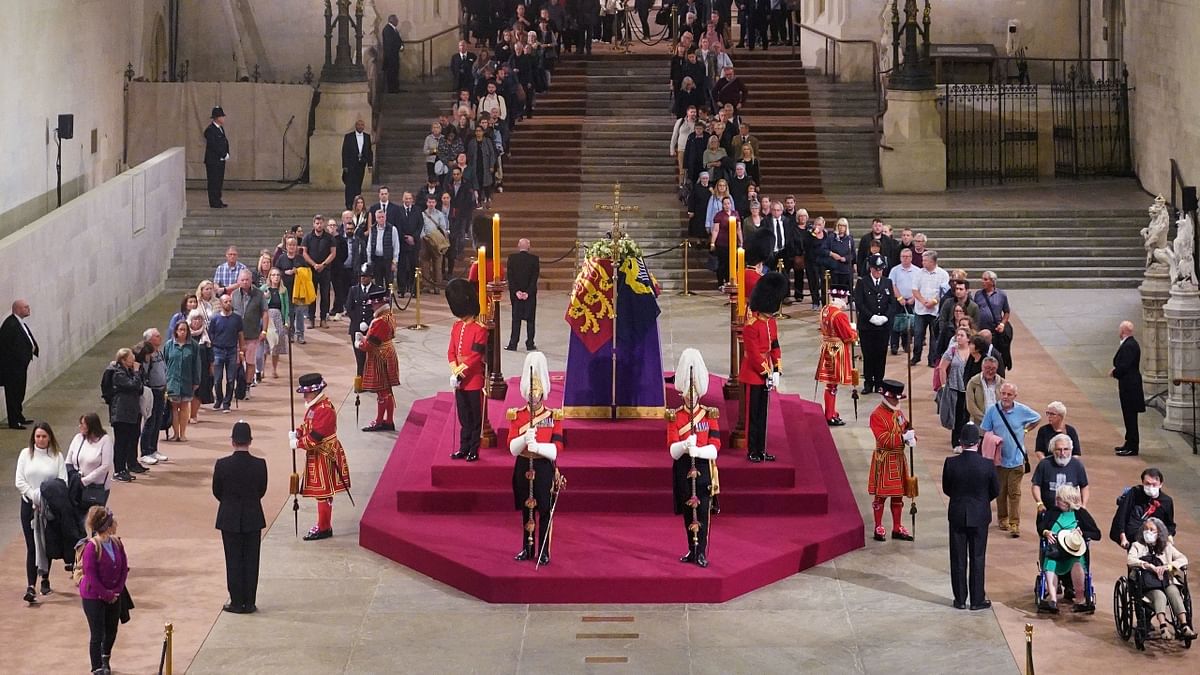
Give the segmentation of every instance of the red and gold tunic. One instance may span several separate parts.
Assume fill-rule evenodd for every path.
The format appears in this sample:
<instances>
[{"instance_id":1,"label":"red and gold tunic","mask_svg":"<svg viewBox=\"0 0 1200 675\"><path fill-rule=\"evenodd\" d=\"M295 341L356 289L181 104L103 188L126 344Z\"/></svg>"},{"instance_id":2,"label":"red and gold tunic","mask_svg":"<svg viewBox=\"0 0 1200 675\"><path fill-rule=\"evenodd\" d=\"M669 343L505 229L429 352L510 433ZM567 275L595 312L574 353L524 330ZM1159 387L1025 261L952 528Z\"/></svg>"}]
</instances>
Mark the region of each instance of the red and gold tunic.
<instances>
[{"instance_id":1,"label":"red and gold tunic","mask_svg":"<svg viewBox=\"0 0 1200 675\"><path fill-rule=\"evenodd\" d=\"M486 325L474 318L457 321L452 328L448 350L448 361L451 373L459 377L461 389L467 391L483 390L485 380L485 358L489 333Z\"/></svg>"},{"instance_id":2,"label":"red and gold tunic","mask_svg":"<svg viewBox=\"0 0 1200 675\"><path fill-rule=\"evenodd\" d=\"M667 431L668 447L695 433L697 446L705 446L711 444L719 450L721 446L717 409L698 405L693 413L686 406L673 410L667 409L668 426ZM691 458L686 454L673 461L673 497L676 515L685 513L686 503L691 495L691 484L688 476L691 466ZM716 460L697 460L696 465L698 472L696 487L697 494L716 495L720 493L719 475Z\"/></svg>"},{"instance_id":3,"label":"red and gold tunic","mask_svg":"<svg viewBox=\"0 0 1200 675\"><path fill-rule=\"evenodd\" d=\"M851 346L858 338L856 330L851 326L848 313L842 309L831 304L825 306L821 311L819 329L822 339L815 379L820 382L827 384L847 385L856 384L853 375L854 367Z\"/></svg>"},{"instance_id":4,"label":"red and gold tunic","mask_svg":"<svg viewBox=\"0 0 1200 675\"><path fill-rule=\"evenodd\" d=\"M744 355L741 362L738 377L740 383L746 385L764 385L767 377L772 371L781 367L781 353L776 322L772 316L757 312L749 312L742 332L744 349Z\"/></svg>"},{"instance_id":5,"label":"red and gold tunic","mask_svg":"<svg viewBox=\"0 0 1200 675\"><path fill-rule=\"evenodd\" d=\"M872 457L868 485L868 493L878 497L901 496L913 496L906 493L906 478L909 474L905 452L905 445L902 438L907 426L907 421L901 410L888 407L885 403L881 403L873 412L870 418L870 427L876 439L876 447Z\"/></svg>"},{"instance_id":6,"label":"red and gold tunic","mask_svg":"<svg viewBox=\"0 0 1200 675\"><path fill-rule=\"evenodd\" d=\"M522 510L528 508L525 503L531 494L529 472L534 472L533 498L537 500L538 508L544 511L548 510L551 503L551 492L557 473L554 461L526 449L516 457L512 479L515 510ZM505 447L509 446L514 439L524 434L529 428L534 427L537 443L554 443L559 454L563 451L562 410L543 407L531 417L528 407L508 409L506 417L510 423Z\"/></svg>"},{"instance_id":7,"label":"red and gold tunic","mask_svg":"<svg viewBox=\"0 0 1200 675\"><path fill-rule=\"evenodd\" d=\"M468 269L468 280L475 283L478 283L478 261L473 261ZM495 272L493 266L488 264L486 274L487 274L486 283L493 283L496 281ZM504 271L502 268L501 273L501 280L504 280Z\"/></svg>"},{"instance_id":8,"label":"red and gold tunic","mask_svg":"<svg viewBox=\"0 0 1200 675\"><path fill-rule=\"evenodd\" d=\"M369 392L387 391L399 384L399 370L398 359L393 343L395 332L395 318L390 306L385 305L376 310L365 337L364 351L366 356L363 374L362 389Z\"/></svg>"},{"instance_id":9,"label":"red and gold tunic","mask_svg":"<svg viewBox=\"0 0 1200 675\"><path fill-rule=\"evenodd\" d=\"M344 450L337 436L337 413L332 402L322 393L307 404L303 422L297 430L298 447L306 451L306 463L301 495L324 500L351 487L350 476Z\"/></svg>"},{"instance_id":10,"label":"red and gold tunic","mask_svg":"<svg viewBox=\"0 0 1200 675\"><path fill-rule=\"evenodd\" d=\"M744 297L749 298L752 296L753 290L763 275L754 267L748 267L745 271L745 286ZM747 314L749 314L749 310L747 308Z\"/></svg>"}]
</instances>

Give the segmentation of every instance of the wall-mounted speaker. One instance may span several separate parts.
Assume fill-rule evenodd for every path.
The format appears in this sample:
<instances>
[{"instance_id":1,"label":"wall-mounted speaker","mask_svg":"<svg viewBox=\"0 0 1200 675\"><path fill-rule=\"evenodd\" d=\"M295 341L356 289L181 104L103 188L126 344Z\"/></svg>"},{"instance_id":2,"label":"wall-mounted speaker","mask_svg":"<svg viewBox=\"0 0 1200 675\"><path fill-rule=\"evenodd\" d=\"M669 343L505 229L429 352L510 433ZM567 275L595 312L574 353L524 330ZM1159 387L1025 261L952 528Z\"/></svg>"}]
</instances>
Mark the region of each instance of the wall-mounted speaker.
<instances>
[{"instance_id":1,"label":"wall-mounted speaker","mask_svg":"<svg viewBox=\"0 0 1200 675\"><path fill-rule=\"evenodd\" d=\"M58 117L58 135L60 139L64 140L73 139L73 134L74 118L73 114L60 114Z\"/></svg>"}]
</instances>

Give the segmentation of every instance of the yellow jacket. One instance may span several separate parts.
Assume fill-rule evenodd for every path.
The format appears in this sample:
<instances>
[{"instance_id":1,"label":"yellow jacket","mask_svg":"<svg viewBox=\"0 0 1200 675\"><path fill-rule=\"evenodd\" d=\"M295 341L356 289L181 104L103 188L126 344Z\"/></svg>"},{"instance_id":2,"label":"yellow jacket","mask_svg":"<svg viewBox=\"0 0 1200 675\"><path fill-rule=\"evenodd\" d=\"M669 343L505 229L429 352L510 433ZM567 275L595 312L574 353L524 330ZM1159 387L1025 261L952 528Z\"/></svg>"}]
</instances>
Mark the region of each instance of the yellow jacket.
<instances>
[{"instance_id":1,"label":"yellow jacket","mask_svg":"<svg viewBox=\"0 0 1200 675\"><path fill-rule=\"evenodd\" d=\"M317 298L316 290L312 280L312 272L311 268L304 267L296 268L292 294L292 304L299 305L305 305L314 303Z\"/></svg>"}]
</instances>

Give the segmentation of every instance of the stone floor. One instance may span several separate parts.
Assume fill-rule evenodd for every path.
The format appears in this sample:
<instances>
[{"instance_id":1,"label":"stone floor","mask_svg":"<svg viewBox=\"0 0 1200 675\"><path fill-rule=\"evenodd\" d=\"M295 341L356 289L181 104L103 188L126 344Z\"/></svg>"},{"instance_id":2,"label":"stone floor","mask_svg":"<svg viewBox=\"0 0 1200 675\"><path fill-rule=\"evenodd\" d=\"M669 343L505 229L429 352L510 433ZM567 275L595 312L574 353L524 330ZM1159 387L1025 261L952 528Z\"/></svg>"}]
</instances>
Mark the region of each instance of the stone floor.
<instances>
[{"instance_id":1,"label":"stone floor","mask_svg":"<svg viewBox=\"0 0 1200 675\"><path fill-rule=\"evenodd\" d=\"M139 606L116 646L116 673L151 672L157 667L163 622L175 623L175 667L197 673L572 672L783 672L942 673L970 664L980 673L1023 671L1025 622L1034 623L1037 666L1070 672L1108 672L1153 664L1178 669L1186 652L1170 646L1139 654L1116 637L1109 606L1113 579L1123 569L1120 551L1102 541L1094 549L1100 609L1094 617L1038 618L1031 599L1036 555L1031 500L1024 500L1022 539L992 537L987 585L995 610L963 613L950 608L944 501L937 488L948 439L933 417L926 367L913 369L914 414L921 439L916 472L922 483L914 544L871 542L863 549L721 605L489 606L357 547L357 509L340 497L334 512L335 538L308 544L296 539L286 484L291 460L284 441L289 412L285 362L279 379L268 378L234 416L203 412L188 444L162 444L172 461L131 485L116 485L112 498L133 563L129 585ZM1181 436L1161 431L1157 413L1142 415L1143 455L1136 459L1115 458L1108 449L1119 443L1119 413L1112 381L1107 376L1118 321L1141 314L1134 291L1023 291L1012 293L1017 317L1016 367L1011 379L1021 385L1021 399L1039 411L1051 398L1066 402L1071 423L1079 427L1093 491L1091 509L1103 527L1111 517L1116 493L1150 463L1167 472L1167 490L1176 496L1183 551L1200 556L1188 543L1200 517L1188 496L1200 486L1200 463ZM236 616L219 612L224 596L221 551L208 484L212 461L226 452L229 425L240 416L254 424L256 452L267 457L272 470L258 615ZM0 485L0 568L11 609L0 614L0 628L10 645L38 643L41 649L4 649L5 671L86 670L86 629L75 591L60 570L51 575L57 592L32 609L20 602L23 554L12 484ZM296 349L295 371L321 370L330 382L350 460L356 501L364 505L391 448L392 438L355 431L371 417L374 400L364 395L361 421L356 422L344 323L309 333L309 344ZM98 407L98 373L118 346L129 344L145 326L165 323L177 299L163 296L132 318L28 403L28 414L51 421L65 446L79 414ZM686 346L700 347L717 373L726 366L721 300L713 295L662 296L660 326L666 364ZM400 331L402 386L397 389L400 408L445 386L442 359L451 320L438 297L424 309L427 331ZM782 325L786 390L810 397L816 315L796 305ZM869 395L860 402L860 418L834 433L865 519L871 518L864 482L871 441L866 419L878 399ZM565 362L566 333L560 319L566 298L545 294L538 340L553 366ZM27 436L10 431L0 469L9 475ZM302 530L315 518L311 502L301 501L298 518ZM524 354L504 353L505 373L516 373ZM714 533L713 565L737 551L721 551ZM894 357L888 372L903 380L903 363ZM843 397L842 416L853 419L850 402ZM411 323L411 309L398 322Z\"/></svg>"}]
</instances>

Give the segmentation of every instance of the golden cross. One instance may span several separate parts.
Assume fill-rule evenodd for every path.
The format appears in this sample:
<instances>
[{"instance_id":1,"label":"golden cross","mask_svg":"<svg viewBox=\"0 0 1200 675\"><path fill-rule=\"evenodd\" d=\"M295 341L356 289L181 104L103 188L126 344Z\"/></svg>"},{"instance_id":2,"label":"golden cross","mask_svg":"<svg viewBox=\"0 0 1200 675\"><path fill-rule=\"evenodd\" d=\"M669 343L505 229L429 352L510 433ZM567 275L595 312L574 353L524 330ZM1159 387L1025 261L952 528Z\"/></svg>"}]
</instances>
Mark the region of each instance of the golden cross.
<instances>
[{"instance_id":1,"label":"golden cross","mask_svg":"<svg viewBox=\"0 0 1200 675\"><path fill-rule=\"evenodd\" d=\"M623 228L621 222L620 213L639 212L639 207L635 205L622 205L620 196L621 194L621 188L620 183L613 184L613 204L594 204L594 210L601 211L610 211L613 215L613 219L611 231L612 240L616 242L624 236Z\"/></svg>"}]
</instances>

